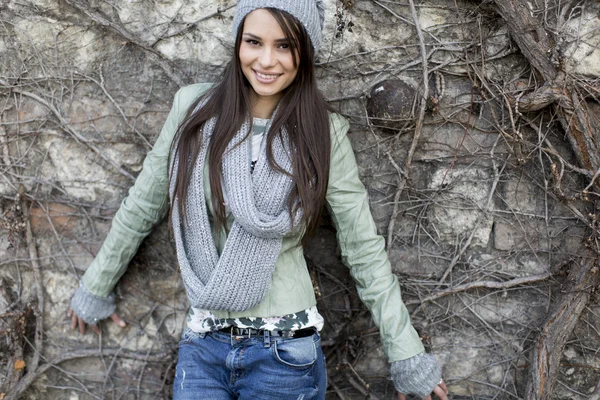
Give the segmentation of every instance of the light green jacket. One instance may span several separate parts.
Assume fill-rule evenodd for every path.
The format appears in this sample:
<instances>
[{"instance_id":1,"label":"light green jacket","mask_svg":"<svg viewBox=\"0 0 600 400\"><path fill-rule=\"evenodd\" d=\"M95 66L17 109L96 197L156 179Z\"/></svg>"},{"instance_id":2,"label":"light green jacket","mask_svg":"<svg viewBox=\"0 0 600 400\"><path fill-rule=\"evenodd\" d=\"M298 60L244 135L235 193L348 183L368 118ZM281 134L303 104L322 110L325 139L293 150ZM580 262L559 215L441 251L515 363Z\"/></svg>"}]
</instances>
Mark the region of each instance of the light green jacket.
<instances>
[{"instance_id":1,"label":"light green jacket","mask_svg":"<svg viewBox=\"0 0 600 400\"><path fill-rule=\"evenodd\" d=\"M418 335L410 323L408 311L403 303L397 278L393 274L385 251L383 238L376 233L376 227L371 215L366 191L359 179L357 166L350 142L346 136L349 126L348 122L337 114L331 114L332 151L329 183L326 196L326 203L335 225L344 263L348 267L357 287L359 296L371 311L375 323L379 328L384 349L390 362L409 358L424 350ZM103 297L109 295L122 275L143 240L167 213L169 205L168 186L168 161L171 142L191 103L209 88L211 84L195 84L180 89L175 96L173 106L156 143L145 159L142 171L113 219L111 229L99 252L82 278L84 286L92 293ZM294 313L316 305L316 299L300 243L301 237L297 234L284 236L280 255L275 266L271 285L263 301L253 308L242 312L212 311L218 318L257 317L272 317ZM226 234L213 232L218 250L223 248L226 238ZM210 199L210 187L205 167L205 198ZM207 206L212 214L212 204L208 199Z\"/></svg>"}]
</instances>

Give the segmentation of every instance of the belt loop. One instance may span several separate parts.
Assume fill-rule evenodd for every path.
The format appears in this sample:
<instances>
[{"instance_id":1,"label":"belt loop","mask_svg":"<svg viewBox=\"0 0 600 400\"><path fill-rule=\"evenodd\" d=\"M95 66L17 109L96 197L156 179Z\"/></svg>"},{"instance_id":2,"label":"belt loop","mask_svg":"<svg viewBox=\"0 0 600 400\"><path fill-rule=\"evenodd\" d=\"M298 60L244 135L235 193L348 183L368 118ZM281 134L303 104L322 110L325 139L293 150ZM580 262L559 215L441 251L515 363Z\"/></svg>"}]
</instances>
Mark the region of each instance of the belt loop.
<instances>
[{"instance_id":1,"label":"belt loop","mask_svg":"<svg viewBox=\"0 0 600 400\"><path fill-rule=\"evenodd\" d=\"M270 341L270 331L266 330L264 330L264 346L265 348L269 348L271 344Z\"/></svg>"}]
</instances>

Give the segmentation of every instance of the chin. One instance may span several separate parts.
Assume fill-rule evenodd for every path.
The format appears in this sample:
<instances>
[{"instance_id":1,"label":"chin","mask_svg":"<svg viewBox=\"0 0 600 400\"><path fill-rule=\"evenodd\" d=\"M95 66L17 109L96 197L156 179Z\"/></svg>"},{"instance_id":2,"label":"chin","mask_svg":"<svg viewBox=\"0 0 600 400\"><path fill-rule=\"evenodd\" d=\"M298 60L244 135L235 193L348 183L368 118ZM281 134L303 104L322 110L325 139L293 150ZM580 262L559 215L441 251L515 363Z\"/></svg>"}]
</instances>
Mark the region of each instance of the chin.
<instances>
[{"instance_id":1,"label":"chin","mask_svg":"<svg viewBox=\"0 0 600 400\"><path fill-rule=\"evenodd\" d=\"M264 85L260 83L253 83L255 84L251 84L251 86L253 90L258 96L265 97L276 96L281 94L285 89L286 88L282 88L279 84L277 87L272 87Z\"/></svg>"},{"instance_id":2,"label":"chin","mask_svg":"<svg viewBox=\"0 0 600 400\"><path fill-rule=\"evenodd\" d=\"M253 88L255 92L258 96L264 97L268 97L277 95L278 94L282 92L280 90L276 91L274 91L268 90L270 91L264 90L257 90L257 88Z\"/></svg>"}]
</instances>

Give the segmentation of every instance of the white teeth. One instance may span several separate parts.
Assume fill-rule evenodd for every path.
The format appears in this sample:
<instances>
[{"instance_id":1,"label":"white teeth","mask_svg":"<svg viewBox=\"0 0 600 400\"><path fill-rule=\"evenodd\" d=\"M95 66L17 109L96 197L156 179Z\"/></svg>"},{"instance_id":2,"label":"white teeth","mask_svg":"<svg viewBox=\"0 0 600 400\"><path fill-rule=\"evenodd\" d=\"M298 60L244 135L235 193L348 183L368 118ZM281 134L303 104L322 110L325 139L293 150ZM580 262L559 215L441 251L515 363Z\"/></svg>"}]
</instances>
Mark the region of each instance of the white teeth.
<instances>
[{"instance_id":1,"label":"white teeth","mask_svg":"<svg viewBox=\"0 0 600 400\"><path fill-rule=\"evenodd\" d=\"M260 78L265 79L273 79L277 78L278 75L267 75L257 72L256 73Z\"/></svg>"}]
</instances>

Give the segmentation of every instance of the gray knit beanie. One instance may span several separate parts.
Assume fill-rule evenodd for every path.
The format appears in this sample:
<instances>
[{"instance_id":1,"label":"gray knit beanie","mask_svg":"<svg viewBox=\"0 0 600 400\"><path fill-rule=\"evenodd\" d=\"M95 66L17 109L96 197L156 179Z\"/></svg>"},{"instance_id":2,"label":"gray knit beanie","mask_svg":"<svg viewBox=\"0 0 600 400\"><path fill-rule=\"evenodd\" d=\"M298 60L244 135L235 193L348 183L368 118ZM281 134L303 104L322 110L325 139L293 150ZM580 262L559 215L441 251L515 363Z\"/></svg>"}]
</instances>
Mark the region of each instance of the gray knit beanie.
<instances>
[{"instance_id":1,"label":"gray knit beanie","mask_svg":"<svg viewBox=\"0 0 600 400\"><path fill-rule=\"evenodd\" d=\"M240 0L238 2L233 24L233 31L234 37L236 36L241 22L249 13L257 9L264 8L275 8L286 12L290 14L300 21L306 30L312 42L315 52L319 49L322 39L322 32L324 21L325 8L322 0Z\"/></svg>"}]
</instances>

